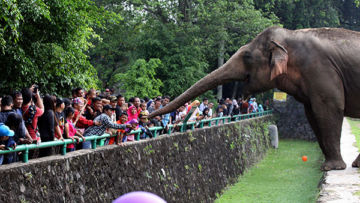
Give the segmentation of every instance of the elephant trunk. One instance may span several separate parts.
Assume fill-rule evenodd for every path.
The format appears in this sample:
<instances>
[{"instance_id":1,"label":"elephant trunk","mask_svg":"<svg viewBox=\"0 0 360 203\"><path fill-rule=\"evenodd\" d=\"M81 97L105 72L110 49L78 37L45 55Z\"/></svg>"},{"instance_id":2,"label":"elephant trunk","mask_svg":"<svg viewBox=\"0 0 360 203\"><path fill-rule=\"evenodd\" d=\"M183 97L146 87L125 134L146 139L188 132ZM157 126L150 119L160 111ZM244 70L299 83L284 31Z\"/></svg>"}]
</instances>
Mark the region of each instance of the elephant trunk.
<instances>
[{"instance_id":1,"label":"elephant trunk","mask_svg":"<svg viewBox=\"0 0 360 203\"><path fill-rule=\"evenodd\" d=\"M232 56L224 65L217 69L212 72L197 82L187 90L174 100L164 107L154 112L149 115L150 118L159 115L165 114L173 111L180 107L180 106L193 99L205 92L209 90L213 89L219 85L220 85L239 79L239 76L241 68L238 63L237 64Z\"/></svg>"}]
</instances>

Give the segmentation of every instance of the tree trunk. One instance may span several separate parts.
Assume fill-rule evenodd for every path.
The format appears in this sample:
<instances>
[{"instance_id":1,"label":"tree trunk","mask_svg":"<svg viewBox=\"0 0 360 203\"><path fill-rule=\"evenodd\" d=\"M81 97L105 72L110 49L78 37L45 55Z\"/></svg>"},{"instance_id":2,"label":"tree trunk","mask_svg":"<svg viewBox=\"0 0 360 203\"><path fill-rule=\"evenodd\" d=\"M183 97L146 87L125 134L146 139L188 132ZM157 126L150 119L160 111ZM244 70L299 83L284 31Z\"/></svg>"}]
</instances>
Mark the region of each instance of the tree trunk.
<instances>
[{"instance_id":1,"label":"tree trunk","mask_svg":"<svg viewBox=\"0 0 360 203\"><path fill-rule=\"evenodd\" d=\"M232 96L231 98L237 99L236 96L237 98L238 86L239 86L239 82L236 81L234 85Z\"/></svg>"},{"instance_id":2,"label":"tree trunk","mask_svg":"<svg viewBox=\"0 0 360 203\"><path fill-rule=\"evenodd\" d=\"M219 46L218 63L218 67L221 67L224 63L224 56L225 48L224 50L225 41L223 40L221 40ZM223 96L223 85L221 85L217 87L217 99L219 99L220 100Z\"/></svg>"}]
</instances>

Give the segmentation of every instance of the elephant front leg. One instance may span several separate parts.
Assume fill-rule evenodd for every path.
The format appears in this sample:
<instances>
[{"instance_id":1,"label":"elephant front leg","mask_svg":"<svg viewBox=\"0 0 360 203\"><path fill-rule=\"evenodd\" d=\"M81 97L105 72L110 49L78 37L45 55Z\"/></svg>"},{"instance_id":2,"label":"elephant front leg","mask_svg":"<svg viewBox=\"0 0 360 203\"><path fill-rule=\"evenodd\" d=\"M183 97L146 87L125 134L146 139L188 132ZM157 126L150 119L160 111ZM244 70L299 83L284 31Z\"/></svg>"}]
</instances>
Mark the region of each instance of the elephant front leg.
<instances>
[{"instance_id":1,"label":"elephant front leg","mask_svg":"<svg viewBox=\"0 0 360 203\"><path fill-rule=\"evenodd\" d=\"M342 158L340 151L340 142L342 125L343 117L343 112L340 110L336 110L325 105L320 105L312 109L310 106L305 106L306 114L310 124L313 129L319 143L321 149L325 157L325 161L321 167L321 169L326 171L333 170L341 170L346 168L346 165Z\"/></svg>"}]
</instances>

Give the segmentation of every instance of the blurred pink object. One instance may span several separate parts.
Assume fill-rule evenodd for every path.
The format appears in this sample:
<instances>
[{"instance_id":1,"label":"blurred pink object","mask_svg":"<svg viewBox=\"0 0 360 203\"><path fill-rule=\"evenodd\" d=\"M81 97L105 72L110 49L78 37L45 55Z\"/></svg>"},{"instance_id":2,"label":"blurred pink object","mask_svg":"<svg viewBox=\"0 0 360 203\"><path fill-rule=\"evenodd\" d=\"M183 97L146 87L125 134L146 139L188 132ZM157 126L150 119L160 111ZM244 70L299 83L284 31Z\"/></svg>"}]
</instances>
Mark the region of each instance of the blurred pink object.
<instances>
[{"instance_id":1,"label":"blurred pink object","mask_svg":"<svg viewBox=\"0 0 360 203\"><path fill-rule=\"evenodd\" d=\"M137 192L131 192L123 195L112 202L115 203L165 203L167 202L158 196L152 193L140 191L135 191Z\"/></svg>"}]
</instances>

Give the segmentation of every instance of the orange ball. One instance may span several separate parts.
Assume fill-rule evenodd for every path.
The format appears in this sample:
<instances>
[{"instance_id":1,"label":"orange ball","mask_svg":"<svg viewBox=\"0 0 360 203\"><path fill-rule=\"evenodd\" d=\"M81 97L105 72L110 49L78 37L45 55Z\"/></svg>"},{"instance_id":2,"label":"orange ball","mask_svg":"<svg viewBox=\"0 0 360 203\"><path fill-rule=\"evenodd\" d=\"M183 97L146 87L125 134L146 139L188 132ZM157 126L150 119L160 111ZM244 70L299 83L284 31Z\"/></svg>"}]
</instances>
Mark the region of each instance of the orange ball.
<instances>
[{"instance_id":1,"label":"orange ball","mask_svg":"<svg viewBox=\"0 0 360 203\"><path fill-rule=\"evenodd\" d=\"M306 157L308 156L302 156L302 160L305 162L306 162L308 158Z\"/></svg>"}]
</instances>

